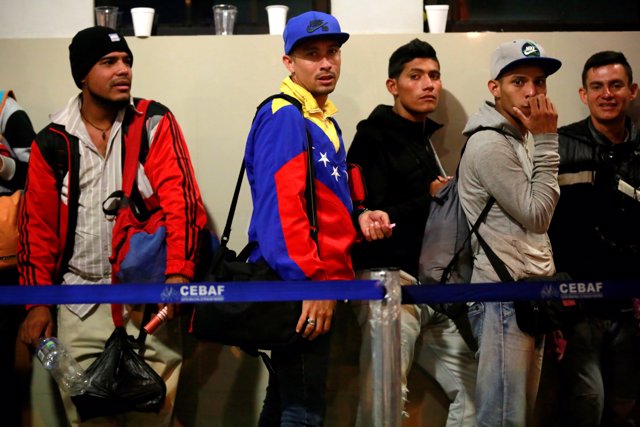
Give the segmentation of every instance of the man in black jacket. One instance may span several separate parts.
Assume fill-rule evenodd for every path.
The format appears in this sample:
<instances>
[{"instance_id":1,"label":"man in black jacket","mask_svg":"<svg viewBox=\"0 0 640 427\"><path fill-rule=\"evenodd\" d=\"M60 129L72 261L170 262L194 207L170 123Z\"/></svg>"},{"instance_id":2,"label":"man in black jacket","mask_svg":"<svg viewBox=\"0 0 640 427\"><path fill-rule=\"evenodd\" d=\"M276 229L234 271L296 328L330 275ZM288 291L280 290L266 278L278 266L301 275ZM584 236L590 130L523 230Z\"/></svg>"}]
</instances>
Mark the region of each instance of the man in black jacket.
<instances>
[{"instance_id":1,"label":"man in black jacket","mask_svg":"<svg viewBox=\"0 0 640 427\"><path fill-rule=\"evenodd\" d=\"M581 100L590 109L590 117L558 129L560 158L559 179L561 194L549 232L558 270L567 272L577 281L586 282L635 279L640 261L640 190L640 135L628 115L629 109L638 92L637 84L633 83L632 70L624 55L620 52L604 51L593 55L585 63L579 93ZM562 330L568 345L561 364L566 401L562 406L566 419L562 425L581 426L626 426L637 395L639 374L637 362L640 358L637 321L634 317L631 300L583 300L584 319Z\"/></svg>"},{"instance_id":2,"label":"man in black jacket","mask_svg":"<svg viewBox=\"0 0 640 427\"><path fill-rule=\"evenodd\" d=\"M414 277L418 277L418 263L424 230L432 198L449 180L430 141L432 134L442 126L427 117L437 108L442 88L440 65L433 47L424 41L416 39L397 49L390 57L386 87L395 100L393 106L378 105L368 118L358 123L357 132L348 152L347 161L361 166L367 189L365 204L368 208L384 210L396 226L390 238L372 242L363 242L353 248L353 263L356 270L375 268L396 267ZM403 397L406 397L406 377L410 369L417 337L422 335L422 346L417 351L416 360L441 386L451 401L447 426L471 426L475 425L474 394L476 368L474 357L451 320L425 306L420 308L404 304L401 314L402 372ZM360 363L362 373L366 371L372 353L368 350L366 312L358 307L358 316L364 329ZM366 404L368 397L370 374L363 374L361 390L361 402L358 419L359 425L369 425Z\"/></svg>"}]
</instances>

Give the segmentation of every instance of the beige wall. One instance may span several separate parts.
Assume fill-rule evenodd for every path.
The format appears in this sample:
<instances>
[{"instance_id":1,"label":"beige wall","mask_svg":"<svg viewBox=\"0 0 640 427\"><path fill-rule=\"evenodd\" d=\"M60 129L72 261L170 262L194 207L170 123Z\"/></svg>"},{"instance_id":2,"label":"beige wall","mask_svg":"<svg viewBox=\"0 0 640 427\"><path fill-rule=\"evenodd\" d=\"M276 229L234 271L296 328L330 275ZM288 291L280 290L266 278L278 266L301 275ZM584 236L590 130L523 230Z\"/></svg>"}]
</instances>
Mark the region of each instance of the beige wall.
<instances>
[{"instance_id":1,"label":"beige wall","mask_svg":"<svg viewBox=\"0 0 640 427\"><path fill-rule=\"evenodd\" d=\"M280 36L222 36L129 38L130 45L135 55L134 74L134 95L162 101L173 110L183 128L206 205L219 226L224 222L255 106L265 97L276 91L285 71L280 61L282 46ZM343 129L345 142L349 145L358 121L367 116L376 104L392 102L384 86L388 56L396 47L416 37L432 43L439 53L446 90L439 110L433 117L445 125L434 140L449 172L453 172L463 139L460 133L467 119L487 97L488 59L491 52L499 43L518 37L527 37L540 42L550 54L564 60L563 68L549 80L549 94L559 110L561 125L577 120L588 114L577 97L581 67L591 52L607 49L621 50L628 56L636 74L640 76L640 52L637 48L640 32L600 33L480 33L356 35L344 46L342 76L337 90L332 98L340 109L337 118ZM20 102L29 113L37 130L48 123L48 114L60 108L77 92L70 75L68 60L68 38L52 39L0 39L0 87L14 90ZM235 356L228 349L211 351L209 346L200 361L191 365L190 381L203 387L197 399L201 404L197 411L186 411L202 425L236 425L240 415L254 419L262 398L264 379L259 362ZM330 381L328 425L349 425L355 403L358 337L351 318L339 323L335 346L338 350ZM427 394L411 398L426 409L414 408L411 425L434 426L443 421L442 397L432 392L435 388L423 374L415 372L414 391ZM235 248L244 244L251 208L246 183L231 242ZM634 113L637 121L639 107L637 101Z\"/></svg>"},{"instance_id":2,"label":"beige wall","mask_svg":"<svg viewBox=\"0 0 640 427\"><path fill-rule=\"evenodd\" d=\"M146 39L128 38L135 56L134 71L134 95L156 99L171 108L181 124L187 139L203 196L208 209L219 225L224 222L254 109L263 98L276 91L286 71L281 63L282 42L280 36L247 35L234 37L196 36L153 37ZM440 107L434 118L446 125L435 137L436 146L450 173L454 171L462 138L460 133L467 119L487 97L488 59L491 52L500 42L519 37L528 37L541 43L549 53L563 60L564 64L560 71L549 79L549 93L560 113L560 122L564 124L584 117L587 111L577 97L581 67L588 56L597 50L614 49L624 51L634 67L636 74L640 76L640 52L637 48L638 32L610 33L479 33L354 35L343 48L343 64L340 82L332 98L340 110L337 118L343 130L345 143L350 144L358 121L367 116L376 104L392 102L385 86L387 59L396 47L416 37L432 43L438 52L442 68L445 91ZM67 38L51 39L0 39L0 86L15 90L18 100L29 113L36 128L41 129L48 121L48 114L57 110L77 91L70 76ZM247 186L245 184L231 244L236 247L244 244L251 209Z\"/></svg>"},{"instance_id":3,"label":"beige wall","mask_svg":"<svg viewBox=\"0 0 640 427\"><path fill-rule=\"evenodd\" d=\"M8 0L0 0L0 39L21 38L71 37L80 29L94 24L94 0L22 0L18 1Z\"/></svg>"}]
</instances>

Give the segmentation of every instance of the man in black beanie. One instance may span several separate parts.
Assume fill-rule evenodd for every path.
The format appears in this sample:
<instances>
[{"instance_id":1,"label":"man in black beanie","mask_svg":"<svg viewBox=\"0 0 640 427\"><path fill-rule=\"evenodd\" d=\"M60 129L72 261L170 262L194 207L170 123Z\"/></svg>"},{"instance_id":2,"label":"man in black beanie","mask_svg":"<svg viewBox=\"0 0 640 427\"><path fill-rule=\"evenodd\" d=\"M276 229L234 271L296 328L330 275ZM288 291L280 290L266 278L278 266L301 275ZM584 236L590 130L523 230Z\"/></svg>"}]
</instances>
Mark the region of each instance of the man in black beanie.
<instances>
[{"instance_id":1,"label":"man in black beanie","mask_svg":"<svg viewBox=\"0 0 640 427\"><path fill-rule=\"evenodd\" d=\"M149 282L186 283L194 278L200 236L206 225L206 216L183 135L172 113L160 103L131 98L133 55L122 35L106 27L92 27L78 32L68 47L72 76L81 93L73 97L63 109L51 116L52 122L37 135L33 146L20 224L19 268L21 285L78 284L109 284L115 282ZM113 311L110 304L68 304L58 306L56 321L48 305L30 305L21 332L21 338L26 344L37 347L42 337L51 337L57 325L57 336L76 360L86 369L101 353L114 328L114 321L122 316L128 335L139 336L144 309L139 306L120 306ZM126 222L125 209L114 209L116 220L105 212L116 191L123 189L123 169L134 172L135 179L131 200L119 206L134 205L151 211L158 208L164 213L164 229L154 231L165 232L166 257L155 272L146 272L144 277L127 276L121 260L125 247L139 255L145 254L145 248L135 247L133 239L123 238L122 227ZM182 362L179 321L177 317L154 334L146 337L144 357L146 361L165 381L167 389L165 402L158 413L128 412L117 415L118 426L169 426ZM72 426L88 425L81 420L67 392L61 390L67 416ZM123 144L128 150L140 143L140 153L132 163L127 163ZM47 374L37 362L34 366L34 377ZM88 421L112 425L114 419L101 418ZM32 393L34 413L38 413L38 394ZM173 319L175 306L168 304L168 318ZM117 260L111 265L109 258Z\"/></svg>"}]
</instances>

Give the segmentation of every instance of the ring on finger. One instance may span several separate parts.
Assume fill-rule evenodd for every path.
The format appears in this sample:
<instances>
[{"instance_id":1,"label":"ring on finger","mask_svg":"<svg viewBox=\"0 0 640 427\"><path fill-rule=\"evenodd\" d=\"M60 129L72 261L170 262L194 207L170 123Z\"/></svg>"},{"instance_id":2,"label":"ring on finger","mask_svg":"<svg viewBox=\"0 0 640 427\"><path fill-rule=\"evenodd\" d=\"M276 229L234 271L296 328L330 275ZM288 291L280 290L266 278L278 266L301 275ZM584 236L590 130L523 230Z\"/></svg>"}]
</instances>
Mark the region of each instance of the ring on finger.
<instances>
[{"instance_id":1,"label":"ring on finger","mask_svg":"<svg viewBox=\"0 0 640 427\"><path fill-rule=\"evenodd\" d=\"M308 317L307 322L310 326L315 327L316 323L315 319L309 318Z\"/></svg>"}]
</instances>

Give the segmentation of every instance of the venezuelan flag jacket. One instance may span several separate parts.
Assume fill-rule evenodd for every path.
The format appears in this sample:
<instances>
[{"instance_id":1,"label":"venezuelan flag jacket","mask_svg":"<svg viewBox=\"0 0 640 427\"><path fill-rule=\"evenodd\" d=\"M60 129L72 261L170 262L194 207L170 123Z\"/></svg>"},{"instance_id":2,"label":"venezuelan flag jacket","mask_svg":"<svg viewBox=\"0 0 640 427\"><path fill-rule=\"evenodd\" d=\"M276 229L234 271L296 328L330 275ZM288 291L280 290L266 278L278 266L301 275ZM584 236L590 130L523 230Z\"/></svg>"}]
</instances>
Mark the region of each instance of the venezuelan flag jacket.
<instances>
[{"instance_id":1,"label":"venezuelan flag jacket","mask_svg":"<svg viewBox=\"0 0 640 427\"><path fill-rule=\"evenodd\" d=\"M295 106L283 99L277 98L266 104L258 111L248 137L244 159L253 201L253 212L249 230L249 240L258 244L251 256L250 261L264 260L285 280L351 280L354 276L351 261L350 251L357 235L351 217L353 208L349 191L345 148L342 140L341 131L332 116L337 110L330 100L321 109L310 93L287 77L281 84L280 91L294 97L302 104L303 116ZM307 215L305 194L307 167L307 129L311 139L316 191L316 213L318 221L318 248L310 236L310 227Z\"/></svg>"}]
</instances>

